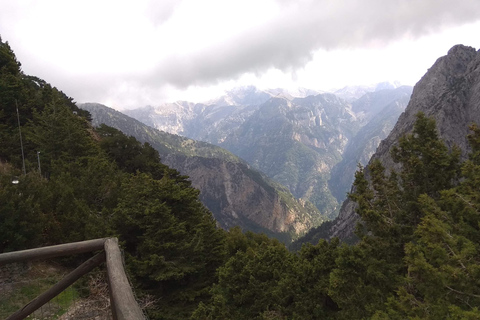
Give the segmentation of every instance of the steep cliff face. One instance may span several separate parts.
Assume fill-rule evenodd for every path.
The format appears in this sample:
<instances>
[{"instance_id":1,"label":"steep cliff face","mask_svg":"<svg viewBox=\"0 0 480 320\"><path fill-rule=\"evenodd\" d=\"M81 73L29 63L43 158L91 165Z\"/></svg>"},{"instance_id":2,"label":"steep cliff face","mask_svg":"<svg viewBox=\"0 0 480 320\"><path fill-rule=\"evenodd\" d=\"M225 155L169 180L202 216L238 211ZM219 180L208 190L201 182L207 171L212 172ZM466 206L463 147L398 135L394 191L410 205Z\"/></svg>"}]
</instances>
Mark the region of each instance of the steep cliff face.
<instances>
[{"instance_id":1,"label":"steep cliff face","mask_svg":"<svg viewBox=\"0 0 480 320\"><path fill-rule=\"evenodd\" d=\"M193 186L201 191L200 199L211 211L216 213L215 217L221 227L226 229L238 225L244 229L259 232L264 232L279 238L293 237L303 234L316 224L318 224L318 214L312 205L306 205L296 201L285 201L281 192L265 182L264 178L260 174L249 169L245 164L229 162L218 159L210 159L199 157L188 157L181 155L169 154L162 161L168 165L189 176Z\"/></svg>"},{"instance_id":2,"label":"steep cliff face","mask_svg":"<svg viewBox=\"0 0 480 320\"><path fill-rule=\"evenodd\" d=\"M409 103L405 111L399 118L395 126L386 139L382 141L370 161L378 158L386 168L397 168L390 155L390 150L400 137L412 131L415 120L415 115L420 111L436 120L437 128L439 134L449 147L456 145L461 148L464 159L470 150L466 137L468 133L468 126L472 123L480 123L480 53L473 48L461 45L457 45L450 49L447 55L438 59L435 63L415 86ZM343 204L338 217L329 232L329 237L336 237L345 238L352 234L358 217L355 213L355 204L347 199Z\"/></svg>"},{"instance_id":3,"label":"steep cliff face","mask_svg":"<svg viewBox=\"0 0 480 320\"><path fill-rule=\"evenodd\" d=\"M97 126L103 123L118 129L128 135L132 135L142 142L148 142L158 151L164 163L190 177L193 186L200 190L200 199L213 214L219 226L226 229L238 225L247 230L262 232L286 242L303 234L311 228L320 224L324 219L312 204L295 199L288 190L259 172L251 169L246 162L222 148L203 142L197 141L160 131L147 126L132 118L112 109L99 104L82 104L80 107L91 112L93 120L93 124Z\"/></svg>"}]
</instances>

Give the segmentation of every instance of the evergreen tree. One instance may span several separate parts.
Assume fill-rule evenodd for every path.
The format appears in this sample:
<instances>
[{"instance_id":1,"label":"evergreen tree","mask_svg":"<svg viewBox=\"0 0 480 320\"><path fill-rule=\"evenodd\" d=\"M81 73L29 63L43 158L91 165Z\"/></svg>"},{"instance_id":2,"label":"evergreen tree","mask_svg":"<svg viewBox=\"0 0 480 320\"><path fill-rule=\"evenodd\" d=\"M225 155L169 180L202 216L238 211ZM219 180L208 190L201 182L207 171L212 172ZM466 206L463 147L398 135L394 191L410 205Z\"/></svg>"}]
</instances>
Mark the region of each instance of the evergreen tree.
<instances>
[{"instance_id":1,"label":"evergreen tree","mask_svg":"<svg viewBox=\"0 0 480 320\"><path fill-rule=\"evenodd\" d=\"M122 195L114 212L114 225L127 253L127 261L129 269L134 276L140 289L158 298L158 312L152 311L150 315L156 319L187 319L197 304L208 297L209 286L213 283L216 269L223 261L224 248L223 241L223 231L216 229L212 216L198 200L198 191L166 176L157 181L147 174L139 173L125 180L122 184Z\"/></svg>"},{"instance_id":2,"label":"evergreen tree","mask_svg":"<svg viewBox=\"0 0 480 320\"><path fill-rule=\"evenodd\" d=\"M203 303L199 305L192 318L197 319L284 319L281 303L284 292L280 291L278 285L287 274L293 273L294 257L278 240L269 239L266 235L257 235L250 232L242 234L239 228L233 228L227 237L227 245L231 253L235 252L218 271L218 282L212 289L212 298L207 304Z\"/></svg>"},{"instance_id":3,"label":"evergreen tree","mask_svg":"<svg viewBox=\"0 0 480 320\"><path fill-rule=\"evenodd\" d=\"M85 160L90 156L96 156L99 152L98 147L95 143L91 133L87 132L88 124L85 119L74 115L71 110L66 104L61 94L56 91L52 91L52 101L45 105L42 111L34 110L33 117L28 126L26 133L28 140L36 150L41 152L42 162L45 173L51 171L52 162L57 162L68 163Z\"/></svg>"},{"instance_id":4,"label":"evergreen tree","mask_svg":"<svg viewBox=\"0 0 480 320\"><path fill-rule=\"evenodd\" d=\"M477 319L480 311L480 191L480 164L477 157L480 150L480 131L477 126L471 126L473 134L468 137L473 150L468 161L463 164L462 168L463 180L457 187L440 191L440 197L435 199L425 194L419 197L418 205L423 212L423 217L415 232L414 239L405 246L405 260L408 270L404 280L404 284L398 288L398 297L390 299L388 304L389 308L386 312L377 312L376 319L390 318L395 319L415 318L430 319Z\"/></svg>"},{"instance_id":5,"label":"evergreen tree","mask_svg":"<svg viewBox=\"0 0 480 320\"><path fill-rule=\"evenodd\" d=\"M128 173L136 173L137 171L150 174L155 179L161 179L166 173L172 177L179 176L175 170L171 170L165 165L161 163L159 153L148 143L144 143L143 145L132 136L128 137L120 131L114 128L102 124L100 127L96 128L96 132L101 136L100 146L107 154L118 166L119 168ZM185 186L189 186L187 181ZM184 177L180 180L185 180Z\"/></svg>"},{"instance_id":6,"label":"evergreen tree","mask_svg":"<svg viewBox=\"0 0 480 320\"><path fill-rule=\"evenodd\" d=\"M367 169L369 180L363 169L358 172L354 183L355 192L349 196L358 203L358 213L362 219L357 229L357 234L361 240L357 246L342 248L337 259L337 268L332 272L330 293L341 309L339 317L350 318L355 317L359 318L372 316L377 310L386 310L385 301L395 298L395 288L401 285L408 266L404 265L405 245L415 238L415 231L425 214L418 197L424 194L438 200L442 190L453 186L459 179L459 151L456 147L450 152L443 142L439 139L435 129L435 122L419 112L412 133L401 138L397 147L392 148L392 158L401 165L401 171L397 173L393 171L388 175L379 161L374 161Z\"/></svg>"},{"instance_id":7,"label":"evergreen tree","mask_svg":"<svg viewBox=\"0 0 480 320\"><path fill-rule=\"evenodd\" d=\"M338 305L331 298L329 292L330 275L332 271L336 266L336 260L338 256L339 241L336 237L329 242L322 240L315 245L308 244L303 246L294 260L295 263L291 272L287 273L279 283L278 291L282 298L281 311L286 315L288 319L329 319L334 317L338 310Z\"/></svg>"},{"instance_id":8,"label":"evergreen tree","mask_svg":"<svg viewBox=\"0 0 480 320\"><path fill-rule=\"evenodd\" d=\"M413 133L400 138L398 146L393 147L392 152L392 156L394 161L402 164L402 170L399 177L402 190L402 199L405 204L404 214L398 217L399 223L414 226L418 225L422 215L421 211L417 208L418 197L424 193L434 198L438 198L441 190L448 189L455 185L458 180L460 172L460 157L461 151L456 145L450 153L447 147L443 141L439 139L436 129L435 121L426 117L423 113L419 112L414 127Z\"/></svg>"},{"instance_id":9,"label":"evergreen tree","mask_svg":"<svg viewBox=\"0 0 480 320\"><path fill-rule=\"evenodd\" d=\"M23 74L11 48L0 40L0 228L0 252L107 236L117 235L124 245L127 265L139 293L154 294L158 307L149 314L156 319L258 319L477 319L480 308L480 129L474 124L468 139L472 148L469 159L460 166L458 149L448 150L436 133L434 121L419 113L412 134L403 137L392 151L392 158L402 167L399 172L387 172L378 160L356 173L355 192L349 196L358 203L358 214L363 218L357 229L359 243L353 246L341 245L337 239L304 246L297 254L291 253L280 242L233 227L228 233L217 228L211 214L198 200L199 193L184 176L162 164L159 155L152 147L105 125L95 132L88 123L89 115L76 107L73 100L41 79ZM17 114L18 105L28 173L23 176ZM38 174L36 151L41 151L42 175ZM14 176L19 178L19 184L11 183Z\"/></svg>"},{"instance_id":10,"label":"evergreen tree","mask_svg":"<svg viewBox=\"0 0 480 320\"><path fill-rule=\"evenodd\" d=\"M37 174L31 173L19 178L18 184L12 184L12 176L21 172L5 168L4 164L4 170L0 176L0 252L20 250L26 249L44 244L44 237L49 233L51 226L51 212L48 207L48 202L51 196L46 181Z\"/></svg>"}]
</instances>

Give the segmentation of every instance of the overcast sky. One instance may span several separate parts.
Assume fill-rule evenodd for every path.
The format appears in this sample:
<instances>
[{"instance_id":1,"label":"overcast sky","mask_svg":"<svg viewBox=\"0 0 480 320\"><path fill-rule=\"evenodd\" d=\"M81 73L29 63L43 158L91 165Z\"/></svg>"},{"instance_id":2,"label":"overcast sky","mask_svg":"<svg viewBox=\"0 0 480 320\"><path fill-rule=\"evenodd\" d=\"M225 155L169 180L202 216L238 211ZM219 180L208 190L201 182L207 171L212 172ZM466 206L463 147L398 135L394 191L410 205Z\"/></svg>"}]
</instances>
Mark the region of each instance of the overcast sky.
<instances>
[{"instance_id":1,"label":"overcast sky","mask_svg":"<svg viewBox=\"0 0 480 320\"><path fill-rule=\"evenodd\" d=\"M450 47L460 43L480 49L480 0L474 0L182 0L0 0L0 34L4 42L8 41L21 63L24 73L38 76L58 87L78 102L99 102L118 109L139 107L181 100L199 101L209 99L234 86L252 84L262 88L288 88L303 87L319 90L327 90L355 84L369 84L387 80L414 85L439 56L445 55Z\"/></svg>"}]
</instances>

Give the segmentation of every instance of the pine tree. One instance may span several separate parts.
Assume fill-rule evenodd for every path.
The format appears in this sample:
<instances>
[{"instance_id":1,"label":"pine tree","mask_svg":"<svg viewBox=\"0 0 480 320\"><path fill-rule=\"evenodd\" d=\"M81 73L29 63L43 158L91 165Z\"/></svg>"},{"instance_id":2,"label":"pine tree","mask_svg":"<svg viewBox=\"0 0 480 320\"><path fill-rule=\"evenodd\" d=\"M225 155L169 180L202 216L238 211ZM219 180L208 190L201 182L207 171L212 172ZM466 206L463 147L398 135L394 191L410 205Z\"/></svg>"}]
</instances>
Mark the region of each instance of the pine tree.
<instances>
[{"instance_id":1,"label":"pine tree","mask_svg":"<svg viewBox=\"0 0 480 320\"><path fill-rule=\"evenodd\" d=\"M158 298L158 311L150 314L153 318L170 319L187 319L195 307L199 302L208 298L208 290L214 280L216 268L222 263L224 258L223 231L217 229L211 214L198 200L198 191L190 187L187 187L166 175L159 181L144 173L137 173L123 181L120 200L114 211L113 223L124 246L127 256L127 263L141 290Z\"/></svg>"},{"instance_id":2,"label":"pine tree","mask_svg":"<svg viewBox=\"0 0 480 320\"><path fill-rule=\"evenodd\" d=\"M209 302L200 304L192 318L197 319L285 319L282 309L283 293L279 288L279 283L288 273L293 274L294 256L277 240L270 239L264 235L257 235L250 232L242 234L239 228L234 228L232 233L227 236L227 246L236 252L218 270L218 283L214 285L211 291L212 297Z\"/></svg>"},{"instance_id":3,"label":"pine tree","mask_svg":"<svg viewBox=\"0 0 480 320\"><path fill-rule=\"evenodd\" d=\"M389 308L386 312L377 312L377 319L391 318L396 319L414 318L431 319L477 319L480 311L480 191L480 163L476 162L478 153L480 149L480 130L475 126L471 126L473 134L468 137L473 150L468 161L464 163L462 167L463 179L458 186L440 191L440 197L434 198L424 194L419 197L418 206L423 211L423 216L414 234L414 239L405 245L405 260L408 270L404 280L405 284L398 288L398 297L390 299L388 304Z\"/></svg>"},{"instance_id":4,"label":"pine tree","mask_svg":"<svg viewBox=\"0 0 480 320\"><path fill-rule=\"evenodd\" d=\"M367 169L358 171L354 184L356 191L349 196L358 203L358 213L362 219L357 229L357 234L361 240L357 246L342 248L337 259L338 268L333 271L331 277L331 294L342 310L340 312L341 317L370 317L377 311L386 310L385 302L395 298L395 289L400 286L407 268L404 263L405 245L416 238L415 230L425 215L422 202L418 200L421 195L426 195L439 200L442 190L452 187L459 179L459 151L456 147L450 152L436 132L434 120L430 119L419 113L412 133L401 138L398 145L391 150L393 160L401 165L400 173L393 171L388 175L378 160L373 162Z\"/></svg>"}]
</instances>

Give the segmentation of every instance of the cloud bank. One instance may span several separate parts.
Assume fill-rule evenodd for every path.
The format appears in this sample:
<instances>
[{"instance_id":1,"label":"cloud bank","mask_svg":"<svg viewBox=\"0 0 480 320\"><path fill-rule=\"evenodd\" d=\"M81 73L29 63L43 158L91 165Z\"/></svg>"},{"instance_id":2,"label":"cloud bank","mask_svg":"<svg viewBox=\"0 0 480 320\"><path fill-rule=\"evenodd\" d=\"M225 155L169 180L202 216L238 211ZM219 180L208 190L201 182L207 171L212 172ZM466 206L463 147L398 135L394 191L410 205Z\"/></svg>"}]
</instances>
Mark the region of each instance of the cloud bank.
<instances>
[{"instance_id":1,"label":"cloud bank","mask_svg":"<svg viewBox=\"0 0 480 320\"><path fill-rule=\"evenodd\" d=\"M380 48L400 40L415 39L453 27L480 21L480 1L476 0L295 0L251 0L235 1L213 0L156 1L150 0L127 1L61 0L28 1L0 0L0 35L10 43L29 73L38 75L58 86L80 101L132 99L131 103L150 103L167 98L170 90L181 90L194 86L207 86L238 78L247 73L260 76L273 69L293 74L307 65L319 50L331 51ZM130 99L131 95L140 95L142 98Z\"/></svg>"},{"instance_id":2,"label":"cloud bank","mask_svg":"<svg viewBox=\"0 0 480 320\"><path fill-rule=\"evenodd\" d=\"M287 72L301 67L311 60L313 52L319 49L334 50L332 49L356 48L385 45L400 38L406 37L415 38L438 31L444 28L477 20L480 16L480 1L468 1L431 0L423 1L388 1L380 0L358 1L285 1L281 2L278 14L260 29L249 29L226 40L198 51L169 55L159 63L150 76L160 83L165 82L181 87L186 87L192 84L215 83L217 81L232 78L246 72L261 73L273 67Z\"/></svg>"}]
</instances>

